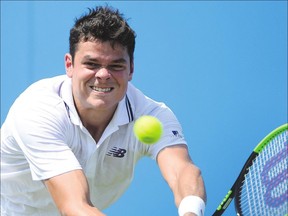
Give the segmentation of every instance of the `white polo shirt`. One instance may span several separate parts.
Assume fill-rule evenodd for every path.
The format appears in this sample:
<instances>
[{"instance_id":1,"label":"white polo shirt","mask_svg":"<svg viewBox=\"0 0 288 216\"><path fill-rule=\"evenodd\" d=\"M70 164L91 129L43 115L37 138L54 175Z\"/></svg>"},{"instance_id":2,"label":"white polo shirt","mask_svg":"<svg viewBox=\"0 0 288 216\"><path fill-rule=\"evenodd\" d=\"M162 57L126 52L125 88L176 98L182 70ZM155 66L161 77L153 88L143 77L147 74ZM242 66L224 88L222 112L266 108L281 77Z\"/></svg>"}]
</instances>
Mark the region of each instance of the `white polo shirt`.
<instances>
[{"instance_id":1,"label":"white polo shirt","mask_svg":"<svg viewBox=\"0 0 288 216\"><path fill-rule=\"evenodd\" d=\"M126 95L120 103L111 121L97 144L82 124L74 106L71 89L71 80L65 75L39 81L33 84L24 92L20 95L11 108L1 130L1 215L18 216L52 216L59 215L58 211L43 182L41 181L76 169L82 169L86 175L89 185L92 203L99 209L104 209L117 200L129 185L132 179L136 163L141 157L146 156L156 159L158 153L165 147L180 144L186 144L181 127L175 116L169 108L162 103L156 102L147 97L130 83ZM145 145L138 141L133 134L133 121L142 115L154 115L163 123L164 132L159 142L153 145Z\"/></svg>"}]
</instances>

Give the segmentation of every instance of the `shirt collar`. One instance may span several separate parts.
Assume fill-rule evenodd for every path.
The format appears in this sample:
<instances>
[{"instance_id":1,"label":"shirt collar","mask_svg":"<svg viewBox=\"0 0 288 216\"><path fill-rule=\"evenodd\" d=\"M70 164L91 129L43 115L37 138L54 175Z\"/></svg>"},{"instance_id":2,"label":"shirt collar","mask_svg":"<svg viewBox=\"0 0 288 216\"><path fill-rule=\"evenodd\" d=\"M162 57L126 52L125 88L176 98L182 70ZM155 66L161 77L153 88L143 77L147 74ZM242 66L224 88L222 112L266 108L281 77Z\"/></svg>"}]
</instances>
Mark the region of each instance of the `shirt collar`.
<instances>
[{"instance_id":1,"label":"shirt collar","mask_svg":"<svg viewBox=\"0 0 288 216\"><path fill-rule=\"evenodd\" d=\"M122 100L119 103L112 119L109 125L118 126L124 125L134 120L134 115L132 106L128 97L127 93ZM74 103L72 92L72 83L71 78L67 78L63 83L61 90L61 96L65 104L67 111L68 114L73 124L78 125L82 124ZM129 89L129 84L128 87Z\"/></svg>"},{"instance_id":2,"label":"shirt collar","mask_svg":"<svg viewBox=\"0 0 288 216\"><path fill-rule=\"evenodd\" d=\"M134 118L133 111L131 106L130 101L127 95L124 96L124 97L119 103L112 119L110 123L113 125L118 126L124 125L130 123Z\"/></svg>"}]
</instances>

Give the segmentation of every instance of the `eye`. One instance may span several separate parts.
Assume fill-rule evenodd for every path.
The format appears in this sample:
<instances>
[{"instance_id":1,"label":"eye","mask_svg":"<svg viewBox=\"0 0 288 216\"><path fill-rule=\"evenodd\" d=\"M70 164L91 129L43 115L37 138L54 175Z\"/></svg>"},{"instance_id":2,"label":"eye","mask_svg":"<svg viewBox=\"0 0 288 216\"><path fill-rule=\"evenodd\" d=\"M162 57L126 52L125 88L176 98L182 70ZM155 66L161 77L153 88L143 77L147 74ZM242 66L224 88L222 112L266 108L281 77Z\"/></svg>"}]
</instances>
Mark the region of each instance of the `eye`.
<instances>
[{"instance_id":1,"label":"eye","mask_svg":"<svg viewBox=\"0 0 288 216\"><path fill-rule=\"evenodd\" d=\"M112 64L108 66L107 69L113 71L117 71L115 72L119 71L122 71L126 69L126 65L124 64Z\"/></svg>"},{"instance_id":2,"label":"eye","mask_svg":"<svg viewBox=\"0 0 288 216\"><path fill-rule=\"evenodd\" d=\"M101 68L101 65L93 62L86 62L83 64L87 66L87 68L92 69L97 69Z\"/></svg>"}]
</instances>

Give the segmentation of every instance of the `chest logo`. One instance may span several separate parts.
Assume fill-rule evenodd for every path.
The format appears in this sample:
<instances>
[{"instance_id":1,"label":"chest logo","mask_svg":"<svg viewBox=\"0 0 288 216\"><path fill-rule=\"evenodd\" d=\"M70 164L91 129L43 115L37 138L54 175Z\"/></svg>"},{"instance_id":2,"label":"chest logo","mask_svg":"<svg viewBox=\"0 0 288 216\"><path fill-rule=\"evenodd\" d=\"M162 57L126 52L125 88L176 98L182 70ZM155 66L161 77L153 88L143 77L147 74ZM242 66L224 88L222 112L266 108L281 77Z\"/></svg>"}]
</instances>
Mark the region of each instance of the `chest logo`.
<instances>
[{"instance_id":1,"label":"chest logo","mask_svg":"<svg viewBox=\"0 0 288 216\"><path fill-rule=\"evenodd\" d=\"M126 150L121 148L113 147L114 148L110 149L106 155L109 156L117 157L118 158L122 158L124 157L126 152L127 152Z\"/></svg>"}]
</instances>

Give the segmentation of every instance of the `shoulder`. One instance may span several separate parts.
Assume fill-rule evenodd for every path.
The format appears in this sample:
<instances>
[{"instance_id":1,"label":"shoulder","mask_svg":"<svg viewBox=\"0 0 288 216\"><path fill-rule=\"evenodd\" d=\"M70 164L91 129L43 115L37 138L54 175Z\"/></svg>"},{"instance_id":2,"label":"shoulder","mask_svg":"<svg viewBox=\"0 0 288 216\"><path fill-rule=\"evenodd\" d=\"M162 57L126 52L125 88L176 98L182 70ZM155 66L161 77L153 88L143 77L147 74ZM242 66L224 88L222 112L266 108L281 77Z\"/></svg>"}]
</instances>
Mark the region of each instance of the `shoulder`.
<instances>
[{"instance_id":1,"label":"shoulder","mask_svg":"<svg viewBox=\"0 0 288 216\"><path fill-rule=\"evenodd\" d=\"M63 83L66 78L63 76L60 76L41 80L34 83L27 88L15 101L11 108L7 117L7 120L11 120L19 122L21 121L26 124L29 124L29 122L37 122L62 121L66 114L66 109L63 100L60 95L60 90Z\"/></svg>"},{"instance_id":2,"label":"shoulder","mask_svg":"<svg viewBox=\"0 0 288 216\"><path fill-rule=\"evenodd\" d=\"M35 82L28 87L19 97L19 98L23 97L27 96L26 97L34 95L39 95L42 93L46 93L59 95L59 91L61 88L61 87L65 80L70 79L65 75L59 75L61 76L57 76L49 78L42 79Z\"/></svg>"},{"instance_id":3,"label":"shoulder","mask_svg":"<svg viewBox=\"0 0 288 216\"><path fill-rule=\"evenodd\" d=\"M48 105L52 106L56 103L60 101L61 101L60 92L61 87L65 80L65 76L56 76L58 77L49 78L40 80L32 84L16 99L14 104L12 105L15 106L29 106L29 107L37 105L44 105L42 106Z\"/></svg>"},{"instance_id":4,"label":"shoulder","mask_svg":"<svg viewBox=\"0 0 288 216\"><path fill-rule=\"evenodd\" d=\"M130 101L131 105L131 107L133 107L135 118L137 118L143 115L158 115L159 113L163 113L172 114L172 112L170 108L163 102L157 101L146 95L140 90L133 85L134 84L129 83L128 89L127 91L127 95Z\"/></svg>"}]
</instances>

